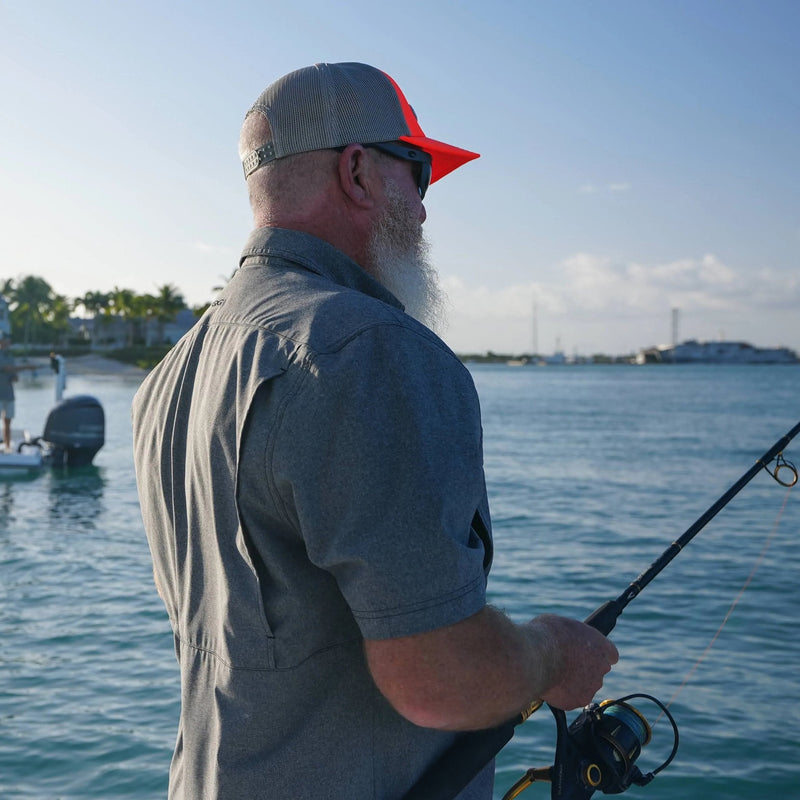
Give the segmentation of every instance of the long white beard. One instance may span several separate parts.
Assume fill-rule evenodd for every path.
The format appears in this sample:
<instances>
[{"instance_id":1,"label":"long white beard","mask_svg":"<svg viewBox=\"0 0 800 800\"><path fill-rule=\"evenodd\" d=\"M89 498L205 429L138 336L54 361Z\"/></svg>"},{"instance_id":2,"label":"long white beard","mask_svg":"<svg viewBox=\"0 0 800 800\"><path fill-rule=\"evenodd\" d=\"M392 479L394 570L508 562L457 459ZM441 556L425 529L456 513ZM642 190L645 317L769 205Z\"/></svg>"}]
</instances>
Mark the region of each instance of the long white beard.
<instances>
[{"instance_id":1,"label":"long white beard","mask_svg":"<svg viewBox=\"0 0 800 800\"><path fill-rule=\"evenodd\" d=\"M407 313L437 333L441 333L446 327L447 299L440 285L437 271L429 259L429 244L423 233L417 214L407 201L395 181L387 178L385 185L387 204L385 211L377 222L371 236L369 248L371 265L374 275L404 306Z\"/></svg>"}]
</instances>

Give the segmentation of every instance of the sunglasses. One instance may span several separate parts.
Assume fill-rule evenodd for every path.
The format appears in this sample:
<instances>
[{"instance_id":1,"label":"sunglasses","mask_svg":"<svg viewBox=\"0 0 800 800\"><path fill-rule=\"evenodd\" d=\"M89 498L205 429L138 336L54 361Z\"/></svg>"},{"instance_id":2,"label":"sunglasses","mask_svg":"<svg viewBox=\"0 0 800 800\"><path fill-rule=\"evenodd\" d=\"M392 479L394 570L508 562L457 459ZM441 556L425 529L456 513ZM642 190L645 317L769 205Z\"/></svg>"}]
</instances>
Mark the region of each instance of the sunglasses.
<instances>
[{"instance_id":1,"label":"sunglasses","mask_svg":"<svg viewBox=\"0 0 800 800\"><path fill-rule=\"evenodd\" d=\"M363 144L367 148L373 148L399 159L412 163L415 168L414 172L420 197L423 200L431 182L432 170L432 160L429 153L411 148L403 143L386 142Z\"/></svg>"}]
</instances>

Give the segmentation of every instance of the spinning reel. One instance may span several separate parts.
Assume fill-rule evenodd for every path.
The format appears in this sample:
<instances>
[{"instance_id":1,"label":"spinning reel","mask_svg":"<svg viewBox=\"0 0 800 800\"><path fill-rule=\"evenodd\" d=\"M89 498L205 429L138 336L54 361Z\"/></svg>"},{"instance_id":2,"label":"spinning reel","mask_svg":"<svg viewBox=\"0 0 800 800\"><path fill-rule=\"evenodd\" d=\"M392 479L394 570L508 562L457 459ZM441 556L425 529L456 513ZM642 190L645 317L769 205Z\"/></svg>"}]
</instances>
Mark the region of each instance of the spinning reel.
<instances>
[{"instance_id":1,"label":"spinning reel","mask_svg":"<svg viewBox=\"0 0 800 800\"><path fill-rule=\"evenodd\" d=\"M677 751L679 740L677 725L666 707L654 697L644 694L632 694L620 699L587 706L568 727L564 711L550 707L557 725L557 737L555 763L551 767L530 769L506 794L503 800L512 800L536 781L551 781L551 800L588 800L597 790L607 794L618 794L624 792L633 784L645 786L672 761ZM651 727L641 712L626 702L634 698L644 698L656 704L669 719L674 733L674 744L669 757L657 768L644 775L634 763L653 736Z\"/></svg>"}]
</instances>

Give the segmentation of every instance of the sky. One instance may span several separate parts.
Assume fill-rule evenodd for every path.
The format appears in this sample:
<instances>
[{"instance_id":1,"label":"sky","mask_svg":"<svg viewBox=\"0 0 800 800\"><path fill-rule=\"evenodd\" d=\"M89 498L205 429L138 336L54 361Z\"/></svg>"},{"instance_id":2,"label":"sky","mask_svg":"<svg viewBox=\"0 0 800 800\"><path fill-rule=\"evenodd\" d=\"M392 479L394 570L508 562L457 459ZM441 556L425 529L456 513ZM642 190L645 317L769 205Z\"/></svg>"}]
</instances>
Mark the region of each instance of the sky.
<instances>
[{"instance_id":1,"label":"sky","mask_svg":"<svg viewBox=\"0 0 800 800\"><path fill-rule=\"evenodd\" d=\"M427 135L481 153L480 157L433 185L424 199L433 258L450 300L450 324L442 336L456 352L622 354L673 341L673 309L677 309L677 340L743 340L759 346L800 348L800 7L796 0L409 0L396 4L360 1L149 0L0 0L0 279L37 275L68 297L119 287L150 294L170 282L192 306L208 302L235 267L252 223L236 147L243 115L266 85L293 69L324 61L363 61L388 72L401 85Z\"/></svg>"}]
</instances>

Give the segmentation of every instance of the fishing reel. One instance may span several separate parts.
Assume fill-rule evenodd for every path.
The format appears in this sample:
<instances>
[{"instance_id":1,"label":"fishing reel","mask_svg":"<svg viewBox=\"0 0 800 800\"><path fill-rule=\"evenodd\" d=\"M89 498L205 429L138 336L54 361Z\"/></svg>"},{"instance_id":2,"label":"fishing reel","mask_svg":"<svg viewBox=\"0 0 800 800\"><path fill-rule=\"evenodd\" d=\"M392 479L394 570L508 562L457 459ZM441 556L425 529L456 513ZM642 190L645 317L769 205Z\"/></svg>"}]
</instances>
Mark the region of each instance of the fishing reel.
<instances>
[{"instance_id":1,"label":"fishing reel","mask_svg":"<svg viewBox=\"0 0 800 800\"><path fill-rule=\"evenodd\" d=\"M617 700L608 700L585 707L576 719L568 726L564 711L550 707L557 725L557 739L554 765L546 768L530 769L506 794L502 800L512 800L536 781L551 781L551 800L588 800L597 790L607 794L620 794L633 785L645 786L672 761L677 751L679 740L677 725L666 707L654 697L644 694L632 694ZM657 768L644 775L634 763L652 737L652 729L643 714L627 702L634 698L644 698L656 704L670 721L674 735L673 749L668 758Z\"/></svg>"}]
</instances>

